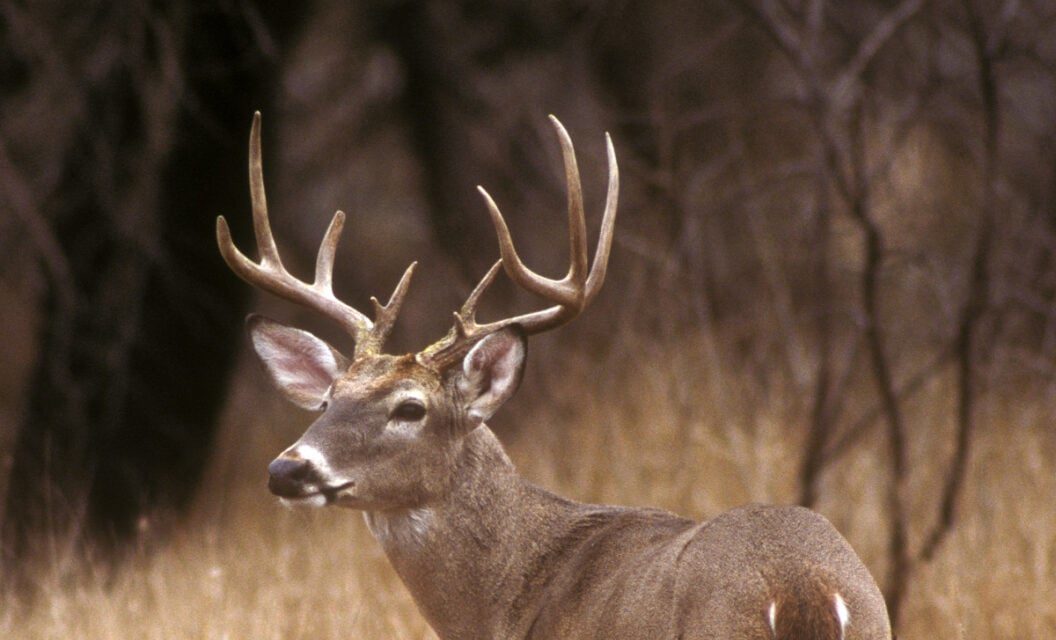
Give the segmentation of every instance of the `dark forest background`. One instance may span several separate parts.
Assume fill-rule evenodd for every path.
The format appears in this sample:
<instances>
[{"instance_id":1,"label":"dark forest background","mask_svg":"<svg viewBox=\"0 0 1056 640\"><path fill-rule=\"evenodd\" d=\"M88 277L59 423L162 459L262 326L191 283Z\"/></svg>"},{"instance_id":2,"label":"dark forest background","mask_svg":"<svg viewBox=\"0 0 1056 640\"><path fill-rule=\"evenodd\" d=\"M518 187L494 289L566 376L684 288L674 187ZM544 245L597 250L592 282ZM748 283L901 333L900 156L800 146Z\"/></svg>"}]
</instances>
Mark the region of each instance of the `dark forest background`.
<instances>
[{"instance_id":1,"label":"dark forest background","mask_svg":"<svg viewBox=\"0 0 1056 640\"><path fill-rule=\"evenodd\" d=\"M6 2L0 3L0 574L9 594L33 591L33 569L60 545L89 562L117 568L132 550L157 548L180 527L204 480L244 339L241 319L261 302L221 262L213 234L217 214L228 218L239 246L251 247L245 144L253 111L263 111L265 175L279 244L304 273L334 209L350 212L335 277L339 294L359 308L391 288L411 259L423 263L393 339L396 349L414 350L439 337L465 294L498 254L476 184L484 184L499 202L529 263L554 276L564 265L563 178L547 114L560 116L577 144L595 233L604 192L604 130L613 136L621 167L620 213L609 283L592 310L569 329L536 341L533 403L546 400L570 352L607 371L628 371L661 344L695 351L707 363L706 380L738 380L730 416L778 396L796 447L794 500L812 507L840 489L824 481L856 448L881 442L885 570L882 583L895 619L916 571L934 558L958 523L982 410L994 400L1052 405L1056 347L1056 5L1045 0L984 0L428 1L366 0L356 3L160 2ZM946 407L940 429L912 407L937 379L946 383L929 397ZM495 313L534 302L501 284L487 304ZM686 422L704 411L691 384L674 402ZM276 313L326 335L332 328L277 306ZM925 485L913 479L922 459L934 474ZM1039 427L1055 447L1052 424ZM503 437L520 438L516 420Z\"/></svg>"}]
</instances>

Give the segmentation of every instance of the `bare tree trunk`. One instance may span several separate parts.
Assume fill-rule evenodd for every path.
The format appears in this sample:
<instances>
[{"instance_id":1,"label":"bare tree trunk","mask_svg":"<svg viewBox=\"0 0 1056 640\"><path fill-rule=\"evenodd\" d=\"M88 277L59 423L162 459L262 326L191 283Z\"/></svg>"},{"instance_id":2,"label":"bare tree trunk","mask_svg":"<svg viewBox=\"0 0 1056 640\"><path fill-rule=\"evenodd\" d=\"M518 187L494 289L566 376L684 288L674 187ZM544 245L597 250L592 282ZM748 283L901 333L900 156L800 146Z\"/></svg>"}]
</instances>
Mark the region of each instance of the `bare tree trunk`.
<instances>
[{"instance_id":1,"label":"bare tree trunk","mask_svg":"<svg viewBox=\"0 0 1056 640\"><path fill-rule=\"evenodd\" d=\"M491 239L488 229L468 212L480 210L482 205L474 187L481 178L470 146L469 123L473 118L487 117L486 108L471 92L473 67L467 59L457 57L455 52L465 48L453 44L461 35L450 30L450 20L443 24L438 21L434 3L402 0L394 3L380 3L377 32L380 39L390 45L401 62L405 74L402 107L410 131L413 148L421 169L436 244L449 254L454 264L460 268L467 282L474 282L490 265L490 253L486 259L478 248L487 247Z\"/></svg>"},{"instance_id":2,"label":"bare tree trunk","mask_svg":"<svg viewBox=\"0 0 1056 640\"><path fill-rule=\"evenodd\" d=\"M999 134L1000 125L997 80L994 67L996 43L991 43L991 38L971 0L964 0L977 66L978 88L981 96L984 138L982 164L980 169L982 184L979 227L971 263L969 284L953 347L957 365L957 431L952 462L941 494L938 521L926 539L920 555L929 561L954 525L958 497L962 491L971 449L974 420L975 395L978 391L976 382L977 336L981 321L988 308L990 253L993 245Z\"/></svg>"},{"instance_id":3,"label":"bare tree trunk","mask_svg":"<svg viewBox=\"0 0 1056 640\"><path fill-rule=\"evenodd\" d=\"M253 109L265 104L258 89L275 70L275 59L265 53L273 44L257 29L264 21L253 6L245 5L238 14L221 9L164 12L143 7L143 37L159 39L143 58L132 57L87 87L87 113L63 167L63 178L43 209L53 212L52 231L70 267L72 282L50 282L43 304L39 351L23 425L18 432L2 524L2 577L9 586L30 587L39 562L49 562L48 570L73 569L84 556L119 559L142 534L164 532L162 518L179 512L189 503L209 455L215 421L226 391L227 374L237 352L247 292L225 269L215 249L215 215L246 207L244 135ZM159 99L169 109L155 109L159 96L144 89L143 77L169 76ZM99 21L123 21L128 17L95 8ZM73 308L59 295L72 288Z\"/></svg>"},{"instance_id":4,"label":"bare tree trunk","mask_svg":"<svg viewBox=\"0 0 1056 640\"><path fill-rule=\"evenodd\" d=\"M887 499L889 526L888 550L890 566L884 590L892 626L896 629L912 566L907 541L907 515L902 494L907 478L907 450L904 419L886 347L886 338L880 314L880 277L885 256L882 232L870 212L870 193L867 174L868 168L862 133L862 107L855 108L851 126L851 150L854 191L850 204L850 213L864 234L865 253L861 281L861 290L867 348L871 362L874 381L886 421L891 474L887 490Z\"/></svg>"},{"instance_id":5,"label":"bare tree trunk","mask_svg":"<svg viewBox=\"0 0 1056 640\"><path fill-rule=\"evenodd\" d=\"M827 460L825 455L831 436L833 416L830 400L832 384L832 336L831 279L829 271L830 219L828 190L830 186L825 178L824 160L819 157L816 181L816 208L814 226L814 249L813 264L814 298L817 302L815 326L817 334L818 363L811 412L811 418L800 475L800 504L809 508L815 507L819 496L820 477Z\"/></svg>"}]
</instances>

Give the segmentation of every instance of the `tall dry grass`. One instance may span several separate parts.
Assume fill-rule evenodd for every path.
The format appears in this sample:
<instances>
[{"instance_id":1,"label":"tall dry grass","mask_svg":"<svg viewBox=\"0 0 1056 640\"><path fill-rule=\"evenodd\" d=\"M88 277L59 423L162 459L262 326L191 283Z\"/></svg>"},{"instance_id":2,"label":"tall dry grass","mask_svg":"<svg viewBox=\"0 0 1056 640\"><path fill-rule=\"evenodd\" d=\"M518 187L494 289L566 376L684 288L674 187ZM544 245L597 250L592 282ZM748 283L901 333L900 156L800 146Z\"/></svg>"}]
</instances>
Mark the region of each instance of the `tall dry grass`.
<instances>
[{"instance_id":1,"label":"tall dry grass","mask_svg":"<svg viewBox=\"0 0 1056 640\"><path fill-rule=\"evenodd\" d=\"M357 514L346 510L288 511L277 505L264 489L264 467L271 456L292 441L310 418L284 407L252 369L245 367L228 408L226 423L206 488L188 524L154 554L140 554L114 577L94 576L71 582L54 572L41 574L44 597L29 611L9 607L0 612L0 634L16 638L283 638L434 638ZM540 367L495 422L525 476L558 492L582 500L659 506L700 518L748 501L792 502L803 429L800 405L786 390L749 388L743 377L726 375L703 356L709 348L681 343L677 348L651 347L637 367L600 367L585 358L556 358L543 347ZM919 569L912 582L900 638L1056 638L1056 469L1052 406L983 398L980 430L959 524L935 560ZM884 576L883 447L879 430L826 473L820 509L841 529L880 579ZM949 431L949 382L939 379L907 406L914 431L911 533L918 539L934 517L934 500L944 467L932 444Z\"/></svg>"}]
</instances>

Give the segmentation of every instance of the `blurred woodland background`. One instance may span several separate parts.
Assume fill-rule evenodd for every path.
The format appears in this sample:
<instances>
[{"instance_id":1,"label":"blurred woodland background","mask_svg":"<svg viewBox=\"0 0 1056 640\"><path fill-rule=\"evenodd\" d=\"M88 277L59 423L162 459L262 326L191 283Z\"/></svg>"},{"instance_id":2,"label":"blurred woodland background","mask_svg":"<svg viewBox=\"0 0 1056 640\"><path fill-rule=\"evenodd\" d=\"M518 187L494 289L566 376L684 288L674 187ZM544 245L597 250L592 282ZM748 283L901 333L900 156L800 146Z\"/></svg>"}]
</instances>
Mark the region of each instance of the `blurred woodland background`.
<instances>
[{"instance_id":1,"label":"blurred woodland background","mask_svg":"<svg viewBox=\"0 0 1056 640\"><path fill-rule=\"evenodd\" d=\"M1046 0L363 1L284 3L231 0L191 3L3 0L0 9L0 626L6 637L380 638L432 636L353 512L283 512L264 488L266 462L298 436L311 417L284 405L246 352L241 318L252 308L336 339L334 330L290 305L254 294L223 265L215 244L215 217L225 214L241 247L251 247L246 144L253 110L264 112L265 177L280 249L305 273L334 209L350 212L335 274L337 293L358 307L389 291L411 259L422 264L391 343L396 352L420 348L446 331L452 312L499 253L476 184L495 195L530 266L553 276L565 266L564 176L546 114L558 114L576 142L595 233L604 189L604 130L612 133L621 167L620 215L607 285L591 309L566 330L534 340L526 384L493 423L526 477L575 499L661 506L699 519L748 501L802 503L824 512L858 549L884 588L900 638L1056 638L1056 166L1056 5ZM534 302L508 286L495 286L482 316L528 307Z\"/></svg>"}]
</instances>

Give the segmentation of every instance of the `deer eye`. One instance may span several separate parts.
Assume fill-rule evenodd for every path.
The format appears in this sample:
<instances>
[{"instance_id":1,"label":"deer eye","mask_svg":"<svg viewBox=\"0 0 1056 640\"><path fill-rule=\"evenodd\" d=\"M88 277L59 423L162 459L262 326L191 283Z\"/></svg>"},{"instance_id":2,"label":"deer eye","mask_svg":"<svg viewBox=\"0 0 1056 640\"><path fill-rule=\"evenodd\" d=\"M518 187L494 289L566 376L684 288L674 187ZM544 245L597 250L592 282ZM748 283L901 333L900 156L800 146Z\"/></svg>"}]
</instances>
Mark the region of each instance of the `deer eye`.
<instances>
[{"instance_id":1,"label":"deer eye","mask_svg":"<svg viewBox=\"0 0 1056 640\"><path fill-rule=\"evenodd\" d=\"M419 400L406 400L399 404L391 413L390 419L412 422L422 420L426 413L426 408Z\"/></svg>"}]
</instances>

